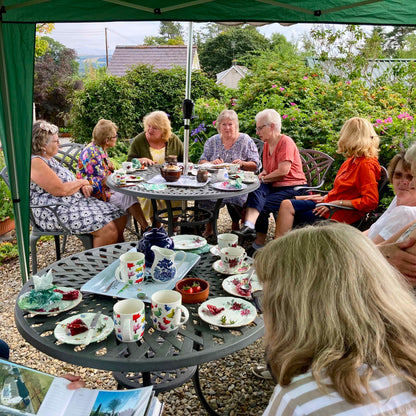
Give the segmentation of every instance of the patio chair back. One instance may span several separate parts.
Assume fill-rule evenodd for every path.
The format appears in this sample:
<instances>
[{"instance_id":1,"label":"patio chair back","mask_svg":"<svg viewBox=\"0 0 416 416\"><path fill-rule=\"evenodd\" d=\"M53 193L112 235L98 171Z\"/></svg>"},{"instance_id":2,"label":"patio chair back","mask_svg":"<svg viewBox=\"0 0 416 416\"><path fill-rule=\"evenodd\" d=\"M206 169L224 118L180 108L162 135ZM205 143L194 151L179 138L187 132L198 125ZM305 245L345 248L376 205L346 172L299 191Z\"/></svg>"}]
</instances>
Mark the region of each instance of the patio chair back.
<instances>
[{"instance_id":1,"label":"patio chair back","mask_svg":"<svg viewBox=\"0 0 416 416\"><path fill-rule=\"evenodd\" d=\"M311 149L300 149L300 155L303 167L307 182L307 187L313 189L318 189L322 187L325 181L325 178L328 172L334 161L332 157L320 151L315 150Z\"/></svg>"}]
</instances>

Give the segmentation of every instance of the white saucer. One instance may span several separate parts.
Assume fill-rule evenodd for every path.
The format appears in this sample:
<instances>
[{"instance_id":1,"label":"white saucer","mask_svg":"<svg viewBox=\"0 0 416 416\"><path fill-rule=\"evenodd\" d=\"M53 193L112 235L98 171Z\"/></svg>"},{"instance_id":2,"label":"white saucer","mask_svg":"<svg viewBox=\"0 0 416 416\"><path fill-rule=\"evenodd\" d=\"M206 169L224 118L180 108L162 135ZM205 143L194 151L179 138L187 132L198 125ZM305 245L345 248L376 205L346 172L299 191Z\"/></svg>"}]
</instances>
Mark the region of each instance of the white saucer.
<instances>
[{"instance_id":1,"label":"white saucer","mask_svg":"<svg viewBox=\"0 0 416 416\"><path fill-rule=\"evenodd\" d=\"M237 283L246 283L250 274L247 273L243 274L233 275L223 280L222 285L224 290L232 295L240 297L247 299L251 299L251 293L255 291L262 290L262 286L259 282L256 273L253 274L250 284L251 284L251 288L250 295L246 296L239 293L237 289Z\"/></svg>"},{"instance_id":2,"label":"white saucer","mask_svg":"<svg viewBox=\"0 0 416 416\"><path fill-rule=\"evenodd\" d=\"M224 268L221 259L216 261L215 261L212 266L214 270L222 274L232 275L245 273L249 270L250 266L249 262L243 261L241 266L234 272L226 272Z\"/></svg>"},{"instance_id":3,"label":"white saucer","mask_svg":"<svg viewBox=\"0 0 416 416\"><path fill-rule=\"evenodd\" d=\"M251 179L243 179L242 182L246 184L251 184L257 181L257 178L253 178Z\"/></svg>"},{"instance_id":4,"label":"white saucer","mask_svg":"<svg viewBox=\"0 0 416 416\"><path fill-rule=\"evenodd\" d=\"M220 256L221 254L219 248L219 246L217 245L213 246L210 249L211 254L215 256Z\"/></svg>"}]
</instances>

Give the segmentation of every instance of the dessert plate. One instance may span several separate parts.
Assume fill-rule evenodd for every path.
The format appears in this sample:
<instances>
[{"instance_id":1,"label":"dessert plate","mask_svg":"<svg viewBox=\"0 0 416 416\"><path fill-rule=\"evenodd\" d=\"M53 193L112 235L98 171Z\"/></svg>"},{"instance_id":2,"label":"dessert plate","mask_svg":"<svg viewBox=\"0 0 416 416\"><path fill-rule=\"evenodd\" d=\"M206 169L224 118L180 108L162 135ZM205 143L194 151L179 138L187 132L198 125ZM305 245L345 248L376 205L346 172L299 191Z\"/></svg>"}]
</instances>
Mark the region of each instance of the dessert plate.
<instances>
[{"instance_id":1,"label":"dessert plate","mask_svg":"<svg viewBox=\"0 0 416 416\"><path fill-rule=\"evenodd\" d=\"M206 301L198 308L198 314L201 319L209 324L219 326L217 327L230 328L243 326L249 324L254 321L257 315L255 307L249 302L243 299L231 297L216 297L218 298L213 298ZM219 313L213 313L215 310Z\"/></svg>"},{"instance_id":2,"label":"dessert plate","mask_svg":"<svg viewBox=\"0 0 416 416\"><path fill-rule=\"evenodd\" d=\"M52 314L58 314L65 311L69 310L77 306L82 300L82 293L78 289L78 297L73 300L62 300L55 302L50 309L46 310L40 310L24 309L33 314L45 315ZM57 287L55 288L64 292L70 292L76 289L69 287ZM19 300L26 296L29 296L30 292L27 292L19 297L18 303L19 305Z\"/></svg>"},{"instance_id":3,"label":"dessert plate","mask_svg":"<svg viewBox=\"0 0 416 416\"><path fill-rule=\"evenodd\" d=\"M233 186L226 182L217 182L212 184L212 187L219 190L226 191L239 191L243 190L247 188L247 185L243 184L241 184L241 188L236 188L238 187Z\"/></svg>"},{"instance_id":4,"label":"dessert plate","mask_svg":"<svg viewBox=\"0 0 416 416\"><path fill-rule=\"evenodd\" d=\"M58 323L54 331L55 338L64 343L75 345L80 345L85 343L89 331L86 331L73 336L67 334L66 329L67 325L77 319L81 319L89 327L96 313L81 313L83 314L74 315ZM114 327L113 319L105 315L101 315L99 319L94 333L91 339L91 343L100 341L104 339L113 331Z\"/></svg>"},{"instance_id":5,"label":"dessert plate","mask_svg":"<svg viewBox=\"0 0 416 416\"><path fill-rule=\"evenodd\" d=\"M235 272L231 272L225 271L223 264L221 260L218 260L214 262L212 266L214 270L222 274L233 275L238 274L245 273L249 270L250 266L249 262L243 261L241 265Z\"/></svg>"},{"instance_id":6,"label":"dessert plate","mask_svg":"<svg viewBox=\"0 0 416 416\"><path fill-rule=\"evenodd\" d=\"M126 182L139 182L144 180L144 178L140 177L141 176L127 175Z\"/></svg>"},{"instance_id":7,"label":"dessert plate","mask_svg":"<svg viewBox=\"0 0 416 416\"><path fill-rule=\"evenodd\" d=\"M250 273L243 274L233 275L223 280L222 285L223 289L230 294L236 296L241 297L247 299L251 299L251 293L255 291L262 290L262 286L259 282L256 273L253 274L250 282L251 290L248 295L241 294L238 290L238 285L247 283L248 278Z\"/></svg>"},{"instance_id":8,"label":"dessert plate","mask_svg":"<svg viewBox=\"0 0 416 416\"><path fill-rule=\"evenodd\" d=\"M172 236L171 239L173 240L174 244L174 249L189 250L199 248L204 246L207 244L207 240L203 237L193 235L189 235L183 234L185 235L180 235Z\"/></svg>"}]
</instances>

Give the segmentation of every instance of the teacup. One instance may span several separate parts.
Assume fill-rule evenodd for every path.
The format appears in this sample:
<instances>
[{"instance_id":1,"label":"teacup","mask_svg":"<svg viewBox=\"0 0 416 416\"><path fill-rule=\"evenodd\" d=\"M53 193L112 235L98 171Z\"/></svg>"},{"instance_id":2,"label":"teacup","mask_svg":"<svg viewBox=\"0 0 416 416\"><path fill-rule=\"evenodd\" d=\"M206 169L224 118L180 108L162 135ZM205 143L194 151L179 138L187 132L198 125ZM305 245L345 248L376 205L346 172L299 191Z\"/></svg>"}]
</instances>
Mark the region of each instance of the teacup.
<instances>
[{"instance_id":1,"label":"teacup","mask_svg":"<svg viewBox=\"0 0 416 416\"><path fill-rule=\"evenodd\" d=\"M137 287L144 281L145 267L145 256L143 253L135 252L128 252L120 256L120 265L116 270L115 275L116 279L120 282L133 285Z\"/></svg>"},{"instance_id":2,"label":"teacup","mask_svg":"<svg viewBox=\"0 0 416 416\"><path fill-rule=\"evenodd\" d=\"M236 234L228 233L222 233L224 234L219 234L217 237L218 247L220 251L222 248L231 247L236 247L238 244L238 237Z\"/></svg>"},{"instance_id":3,"label":"teacup","mask_svg":"<svg viewBox=\"0 0 416 416\"><path fill-rule=\"evenodd\" d=\"M115 183L118 185L125 185L126 183L127 175L126 177L126 172L124 169L120 169L115 171Z\"/></svg>"},{"instance_id":4,"label":"teacup","mask_svg":"<svg viewBox=\"0 0 416 416\"><path fill-rule=\"evenodd\" d=\"M116 303L113 308L113 318L115 326L116 338L123 342L136 342L140 340L144 333L146 323L145 318L145 305L140 299L124 299Z\"/></svg>"},{"instance_id":5,"label":"teacup","mask_svg":"<svg viewBox=\"0 0 416 416\"><path fill-rule=\"evenodd\" d=\"M248 181L254 181L255 177L255 173L252 171L245 171L244 174L244 179Z\"/></svg>"},{"instance_id":6,"label":"teacup","mask_svg":"<svg viewBox=\"0 0 416 416\"><path fill-rule=\"evenodd\" d=\"M231 174L235 174L237 173L239 168L239 164L233 164L229 165L229 173Z\"/></svg>"},{"instance_id":7,"label":"teacup","mask_svg":"<svg viewBox=\"0 0 416 416\"><path fill-rule=\"evenodd\" d=\"M182 296L179 292L172 290L162 290L154 293L151 297L151 317L154 328L163 332L170 332L175 330L180 326L187 322L189 315L187 308L182 305Z\"/></svg>"},{"instance_id":8,"label":"teacup","mask_svg":"<svg viewBox=\"0 0 416 416\"><path fill-rule=\"evenodd\" d=\"M225 273L234 273L238 271L242 264L246 256L246 253L243 247L239 246L235 247L225 247L220 250L221 260Z\"/></svg>"},{"instance_id":9,"label":"teacup","mask_svg":"<svg viewBox=\"0 0 416 416\"><path fill-rule=\"evenodd\" d=\"M122 166L123 170L124 170L128 173L133 171L133 166L132 162L122 162Z\"/></svg>"}]
</instances>

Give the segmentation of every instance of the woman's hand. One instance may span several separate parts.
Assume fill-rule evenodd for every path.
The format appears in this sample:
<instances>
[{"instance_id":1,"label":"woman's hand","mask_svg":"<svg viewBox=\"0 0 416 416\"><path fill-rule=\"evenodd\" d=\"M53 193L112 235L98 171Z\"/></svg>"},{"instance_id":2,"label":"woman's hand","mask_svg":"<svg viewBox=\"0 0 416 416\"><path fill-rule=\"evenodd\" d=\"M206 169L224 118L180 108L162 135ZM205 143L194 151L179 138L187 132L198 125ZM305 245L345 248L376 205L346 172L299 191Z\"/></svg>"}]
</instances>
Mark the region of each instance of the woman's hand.
<instances>
[{"instance_id":1,"label":"woman's hand","mask_svg":"<svg viewBox=\"0 0 416 416\"><path fill-rule=\"evenodd\" d=\"M151 166L155 164L156 163L152 160L147 158L139 158L140 163L145 166Z\"/></svg>"},{"instance_id":2,"label":"woman's hand","mask_svg":"<svg viewBox=\"0 0 416 416\"><path fill-rule=\"evenodd\" d=\"M242 168L244 163L244 161L240 159L235 159L237 160L232 161L232 164L238 164L240 168Z\"/></svg>"},{"instance_id":3,"label":"woman's hand","mask_svg":"<svg viewBox=\"0 0 416 416\"><path fill-rule=\"evenodd\" d=\"M329 212L329 208L325 206L319 206L321 207L316 207L313 211L315 214L316 215L321 217L325 215L325 214Z\"/></svg>"},{"instance_id":4,"label":"woman's hand","mask_svg":"<svg viewBox=\"0 0 416 416\"><path fill-rule=\"evenodd\" d=\"M89 184L87 185L83 185L81 188L81 190L83 194L86 198L89 198L91 195L93 190L93 186Z\"/></svg>"},{"instance_id":5,"label":"woman's hand","mask_svg":"<svg viewBox=\"0 0 416 416\"><path fill-rule=\"evenodd\" d=\"M68 389L72 390L85 387L85 382L83 381L82 380L80 376L77 376L69 374L66 374L62 376L62 377L70 381L71 383L70 382L67 386Z\"/></svg>"},{"instance_id":6,"label":"woman's hand","mask_svg":"<svg viewBox=\"0 0 416 416\"><path fill-rule=\"evenodd\" d=\"M223 160L222 158L218 158L214 160L210 163L217 165L217 164L221 164L225 162Z\"/></svg>"},{"instance_id":7,"label":"woman's hand","mask_svg":"<svg viewBox=\"0 0 416 416\"><path fill-rule=\"evenodd\" d=\"M107 159L107 161L108 167L111 172L114 172L115 168L114 164L112 163L113 162Z\"/></svg>"}]
</instances>

